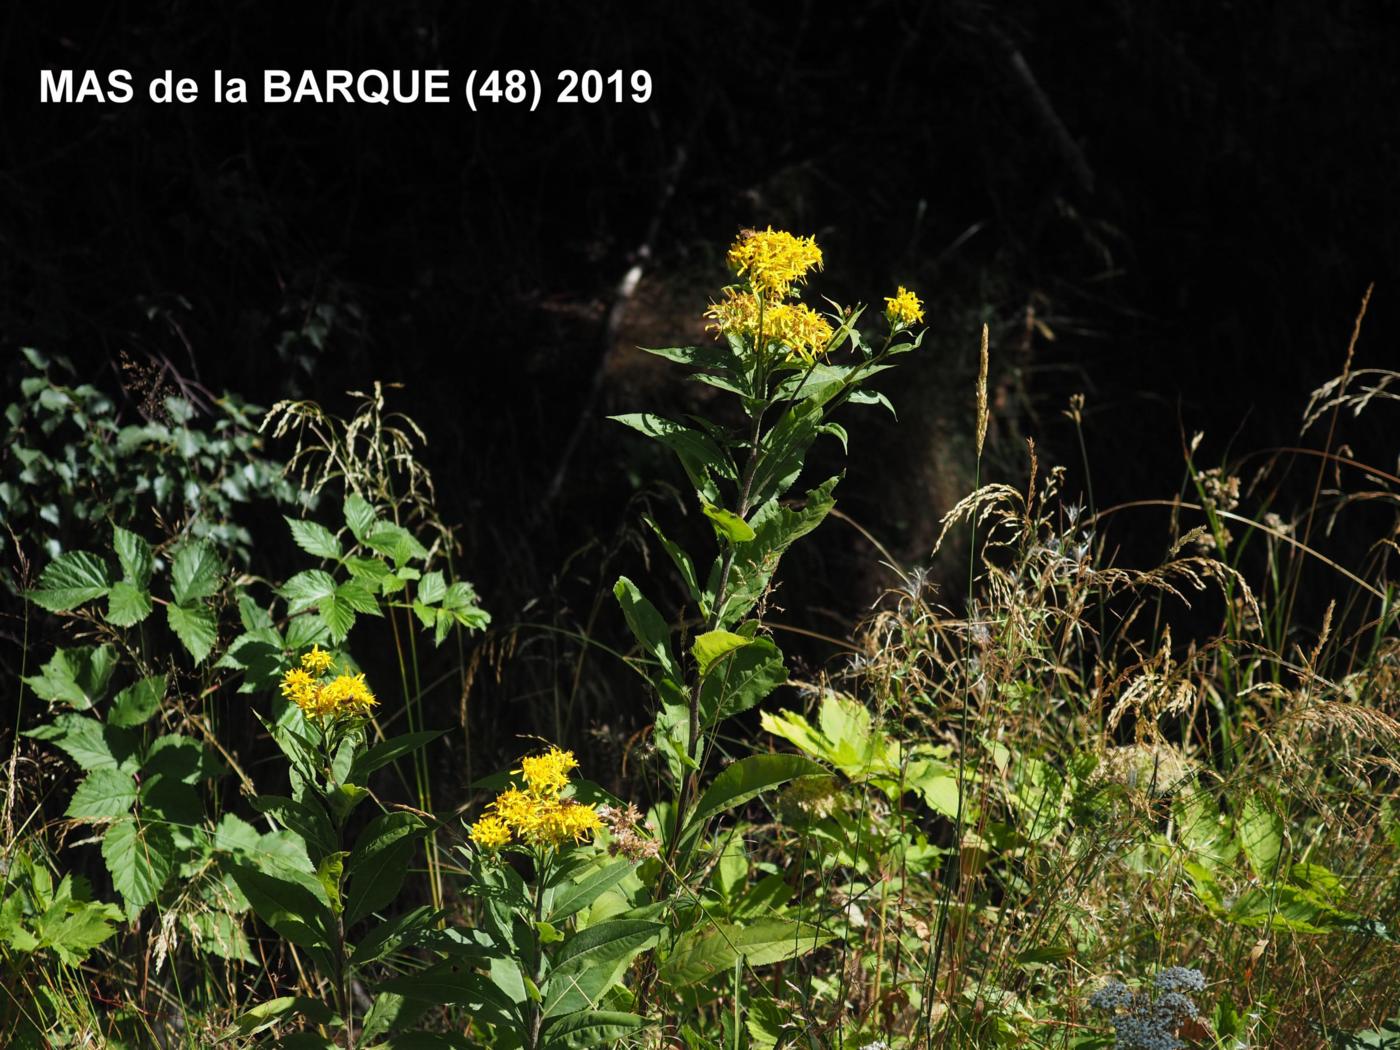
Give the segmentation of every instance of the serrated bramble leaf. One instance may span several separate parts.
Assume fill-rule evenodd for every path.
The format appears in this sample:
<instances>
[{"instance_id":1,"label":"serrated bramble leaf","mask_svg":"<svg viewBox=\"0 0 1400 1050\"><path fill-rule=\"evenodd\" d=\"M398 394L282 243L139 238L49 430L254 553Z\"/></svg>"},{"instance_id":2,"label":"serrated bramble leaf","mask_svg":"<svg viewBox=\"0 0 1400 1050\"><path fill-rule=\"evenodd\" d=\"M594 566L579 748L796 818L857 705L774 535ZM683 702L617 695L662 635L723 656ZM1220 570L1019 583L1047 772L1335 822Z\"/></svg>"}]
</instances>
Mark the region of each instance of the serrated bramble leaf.
<instances>
[{"instance_id":1,"label":"serrated bramble leaf","mask_svg":"<svg viewBox=\"0 0 1400 1050\"><path fill-rule=\"evenodd\" d=\"M212 649L217 639L217 621L211 608L202 604L187 605L171 603L166 606L167 623L197 664L203 662Z\"/></svg>"},{"instance_id":2,"label":"serrated bramble leaf","mask_svg":"<svg viewBox=\"0 0 1400 1050\"><path fill-rule=\"evenodd\" d=\"M422 603L433 604L441 601L448 589L442 572L435 570L424 574L421 578L417 590L417 600Z\"/></svg>"},{"instance_id":3,"label":"serrated bramble leaf","mask_svg":"<svg viewBox=\"0 0 1400 1050\"><path fill-rule=\"evenodd\" d=\"M365 536L364 542L373 549L391 558L398 567L411 560L422 560L427 558L429 552L407 529L393 523L380 521L374 524Z\"/></svg>"},{"instance_id":4,"label":"serrated bramble leaf","mask_svg":"<svg viewBox=\"0 0 1400 1050\"><path fill-rule=\"evenodd\" d=\"M153 554L149 543L142 537L119 526L113 526L113 546L122 570L124 579L140 589L148 587L153 567Z\"/></svg>"},{"instance_id":5,"label":"serrated bramble leaf","mask_svg":"<svg viewBox=\"0 0 1400 1050\"><path fill-rule=\"evenodd\" d=\"M143 724L158 710L166 689L166 678L164 674L144 678L120 691L116 696L108 716L108 722L114 726L131 727Z\"/></svg>"},{"instance_id":6,"label":"serrated bramble leaf","mask_svg":"<svg viewBox=\"0 0 1400 1050\"><path fill-rule=\"evenodd\" d=\"M164 824L150 823L139 825L135 819L127 818L110 826L103 839L102 853L115 887L129 907L142 907L155 899L174 868L175 846L169 829Z\"/></svg>"},{"instance_id":7,"label":"serrated bramble leaf","mask_svg":"<svg viewBox=\"0 0 1400 1050\"><path fill-rule=\"evenodd\" d=\"M375 512L371 505L359 495L352 494L344 500L343 511L346 524L359 543L364 542L375 520Z\"/></svg>"},{"instance_id":8,"label":"serrated bramble leaf","mask_svg":"<svg viewBox=\"0 0 1400 1050\"><path fill-rule=\"evenodd\" d=\"M124 817L129 813L138 796L137 785L131 774L114 768L99 768L90 772L78 786L71 799L65 813L70 818L85 820L104 820Z\"/></svg>"},{"instance_id":9,"label":"serrated bramble leaf","mask_svg":"<svg viewBox=\"0 0 1400 1050\"><path fill-rule=\"evenodd\" d=\"M60 555L43 570L36 589L27 593L30 600L51 612L67 611L89 601L106 595L111 585L106 566L98 556L86 551L70 551Z\"/></svg>"},{"instance_id":10,"label":"serrated bramble leaf","mask_svg":"<svg viewBox=\"0 0 1400 1050\"><path fill-rule=\"evenodd\" d=\"M104 768L120 769L124 772L133 772L137 769L138 738L131 730L104 724L89 716L74 714L61 714L50 722L25 731L21 735L52 742L66 753L83 769L89 771Z\"/></svg>"},{"instance_id":11,"label":"serrated bramble leaf","mask_svg":"<svg viewBox=\"0 0 1400 1050\"><path fill-rule=\"evenodd\" d=\"M127 579L115 582L107 595L108 603L105 619L111 624L118 627L131 627L145 620L154 609L150 596L143 588Z\"/></svg>"},{"instance_id":12,"label":"serrated bramble leaf","mask_svg":"<svg viewBox=\"0 0 1400 1050\"><path fill-rule=\"evenodd\" d=\"M196 540L184 543L174 557L171 572L171 586L176 602L182 606L199 599L210 597L216 592L221 568L215 548L208 541Z\"/></svg>"},{"instance_id":13,"label":"serrated bramble leaf","mask_svg":"<svg viewBox=\"0 0 1400 1050\"><path fill-rule=\"evenodd\" d=\"M116 662L115 652L108 644L96 647L58 648L47 663L42 666L40 675L26 677L22 679L40 698L49 702L61 702L80 710L88 709L103 696Z\"/></svg>"},{"instance_id":14,"label":"serrated bramble leaf","mask_svg":"<svg viewBox=\"0 0 1400 1050\"><path fill-rule=\"evenodd\" d=\"M327 559L338 560L342 555L341 545L333 533L323 525L309 520L299 520L284 516L296 545L304 551L314 556Z\"/></svg>"},{"instance_id":15,"label":"serrated bramble leaf","mask_svg":"<svg viewBox=\"0 0 1400 1050\"><path fill-rule=\"evenodd\" d=\"M337 586L333 577L327 571L317 569L300 572L287 580L280 590L281 595L288 603L288 613L293 615L317 606L323 601L333 596Z\"/></svg>"}]
</instances>

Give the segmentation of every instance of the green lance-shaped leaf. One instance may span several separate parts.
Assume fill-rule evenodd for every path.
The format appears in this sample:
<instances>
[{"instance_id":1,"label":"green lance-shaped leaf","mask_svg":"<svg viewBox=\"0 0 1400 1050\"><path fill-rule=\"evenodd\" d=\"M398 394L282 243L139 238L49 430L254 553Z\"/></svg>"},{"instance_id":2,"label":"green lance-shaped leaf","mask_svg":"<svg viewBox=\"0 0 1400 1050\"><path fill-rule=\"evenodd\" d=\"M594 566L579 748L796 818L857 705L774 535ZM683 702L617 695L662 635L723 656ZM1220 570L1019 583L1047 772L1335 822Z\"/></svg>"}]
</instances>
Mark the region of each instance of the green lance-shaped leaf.
<instances>
[{"instance_id":1,"label":"green lance-shaped leaf","mask_svg":"<svg viewBox=\"0 0 1400 1050\"><path fill-rule=\"evenodd\" d=\"M581 1010L553 1018L542 1031L544 1050L582 1050L606 1044L611 1045L634 1034L646 1024L645 1020L637 1014L611 1011Z\"/></svg>"},{"instance_id":2,"label":"green lance-shaped leaf","mask_svg":"<svg viewBox=\"0 0 1400 1050\"><path fill-rule=\"evenodd\" d=\"M277 933L302 948L324 950L330 945L330 931L334 925L329 902L321 885L313 873L301 870L279 856L239 852L223 859L224 866L259 918Z\"/></svg>"},{"instance_id":3,"label":"green lance-shaped leaf","mask_svg":"<svg viewBox=\"0 0 1400 1050\"><path fill-rule=\"evenodd\" d=\"M384 741L357 755L352 764L348 779L352 783L363 784L370 774L406 755L410 754L443 735L445 730L426 730L403 734Z\"/></svg>"},{"instance_id":4,"label":"green lance-shaped leaf","mask_svg":"<svg viewBox=\"0 0 1400 1050\"><path fill-rule=\"evenodd\" d=\"M301 837L308 847L308 854L314 861L336 849L336 838L329 819L320 803L310 796L301 801L281 796L259 795L250 799L254 809L271 817L284 827Z\"/></svg>"},{"instance_id":5,"label":"green lance-shaped leaf","mask_svg":"<svg viewBox=\"0 0 1400 1050\"><path fill-rule=\"evenodd\" d=\"M345 867L349 882L346 922L351 924L388 904L398 893L408 873L408 865L418 841L427 831L427 825L413 813L396 812L382 815L370 823L361 834Z\"/></svg>"},{"instance_id":6,"label":"green lance-shaped leaf","mask_svg":"<svg viewBox=\"0 0 1400 1050\"><path fill-rule=\"evenodd\" d=\"M814 530L836 505L832 493L840 479L837 475L808 492L803 507L795 509L784 507L774 499L762 505L749 519L755 534L754 540L736 547L724 605L718 626L729 628L741 620L762 597L783 553L798 539ZM721 569L718 558L711 572L709 590L713 593Z\"/></svg>"},{"instance_id":7,"label":"green lance-shaped leaf","mask_svg":"<svg viewBox=\"0 0 1400 1050\"><path fill-rule=\"evenodd\" d=\"M550 922L557 923L592 905L595 900L627 877L634 867L630 861L620 857L591 870L580 879L556 888L548 918Z\"/></svg>"},{"instance_id":8,"label":"green lance-shaped leaf","mask_svg":"<svg viewBox=\"0 0 1400 1050\"><path fill-rule=\"evenodd\" d=\"M698 635L692 643L692 649L701 677L706 676L717 661L734 651L750 644L750 638L725 630L714 630Z\"/></svg>"},{"instance_id":9,"label":"green lance-shaped leaf","mask_svg":"<svg viewBox=\"0 0 1400 1050\"><path fill-rule=\"evenodd\" d=\"M736 514L705 500L702 504L702 511L712 523L717 534L732 544L747 543L755 538L755 531L744 519Z\"/></svg>"},{"instance_id":10,"label":"green lance-shaped leaf","mask_svg":"<svg viewBox=\"0 0 1400 1050\"><path fill-rule=\"evenodd\" d=\"M759 967L799 957L832 940L833 936L808 923L786 918L773 917L742 924L723 922L702 924L683 933L658 972L662 980L674 987L681 987L703 981L729 970L741 959L749 967Z\"/></svg>"},{"instance_id":11,"label":"green lance-shaped leaf","mask_svg":"<svg viewBox=\"0 0 1400 1050\"><path fill-rule=\"evenodd\" d=\"M620 577L614 588L614 593L621 607L629 627L645 653L653 659L658 666L662 675L677 683L684 679L671 649L669 626L649 600L644 597L634 583L626 577Z\"/></svg>"},{"instance_id":12,"label":"green lance-shaped leaf","mask_svg":"<svg viewBox=\"0 0 1400 1050\"><path fill-rule=\"evenodd\" d=\"M31 601L52 612L66 611L107 594L112 584L106 566L98 556L85 551L71 551L62 554L47 566L41 574L36 588L27 593Z\"/></svg>"},{"instance_id":13,"label":"green lance-shaped leaf","mask_svg":"<svg viewBox=\"0 0 1400 1050\"><path fill-rule=\"evenodd\" d=\"M781 651L770 639L759 637L747 642L745 646L720 659L706 675L700 686L701 727L708 728L722 720L755 707L788 679Z\"/></svg>"},{"instance_id":14,"label":"green lance-shaped leaf","mask_svg":"<svg viewBox=\"0 0 1400 1050\"><path fill-rule=\"evenodd\" d=\"M663 417L645 413L618 415L610 418L662 443L675 453L692 484L709 503L718 503L720 496L716 478L733 482L737 479L737 473L729 456L716 442L703 432Z\"/></svg>"},{"instance_id":15,"label":"green lance-shaped leaf","mask_svg":"<svg viewBox=\"0 0 1400 1050\"><path fill-rule=\"evenodd\" d=\"M228 1034L247 1037L261 1032L290 1017L300 1016L314 1024L337 1025L342 1021L323 1000L304 996L285 996L266 1001L242 1013L235 1021Z\"/></svg>"},{"instance_id":16,"label":"green lance-shaped leaf","mask_svg":"<svg viewBox=\"0 0 1400 1050\"><path fill-rule=\"evenodd\" d=\"M635 919L615 919L585 928L568 939L554 955L551 969L544 987L546 1016L555 1016L594 1007L600 1002L604 993L614 984L619 973L641 951L658 938L663 926L658 923Z\"/></svg>"},{"instance_id":17,"label":"green lance-shaped leaf","mask_svg":"<svg viewBox=\"0 0 1400 1050\"><path fill-rule=\"evenodd\" d=\"M828 774L825 767L801 756L781 754L760 754L746 757L731 764L718 775L701 797L690 817L683 838L693 835L710 817L747 802L767 790L799 777Z\"/></svg>"}]
</instances>

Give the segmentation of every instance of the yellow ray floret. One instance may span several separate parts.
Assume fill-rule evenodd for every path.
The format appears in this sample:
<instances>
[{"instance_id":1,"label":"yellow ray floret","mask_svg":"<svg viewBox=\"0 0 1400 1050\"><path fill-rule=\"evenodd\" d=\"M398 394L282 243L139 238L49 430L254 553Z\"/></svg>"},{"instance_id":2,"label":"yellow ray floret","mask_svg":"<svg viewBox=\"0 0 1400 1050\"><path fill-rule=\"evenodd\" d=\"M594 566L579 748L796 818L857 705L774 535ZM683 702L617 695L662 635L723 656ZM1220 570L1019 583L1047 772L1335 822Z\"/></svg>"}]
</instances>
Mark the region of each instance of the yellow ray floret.
<instances>
[{"instance_id":1,"label":"yellow ray floret","mask_svg":"<svg viewBox=\"0 0 1400 1050\"><path fill-rule=\"evenodd\" d=\"M319 686L315 678L302 668L294 668L287 671L283 676L280 687L282 695L295 704L305 712L310 713L316 705Z\"/></svg>"},{"instance_id":2,"label":"yellow ray floret","mask_svg":"<svg viewBox=\"0 0 1400 1050\"><path fill-rule=\"evenodd\" d=\"M904 286L900 286L895 296L886 298L885 316L896 329L922 322L924 318L923 305L919 298L912 292L907 290Z\"/></svg>"},{"instance_id":3,"label":"yellow ray floret","mask_svg":"<svg viewBox=\"0 0 1400 1050\"><path fill-rule=\"evenodd\" d=\"M570 772L577 767L578 763L572 751L565 751L553 746L545 754L523 757L521 768L513 771L522 775L530 791L539 795L556 795L568 784Z\"/></svg>"},{"instance_id":4,"label":"yellow ray floret","mask_svg":"<svg viewBox=\"0 0 1400 1050\"><path fill-rule=\"evenodd\" d=\"M367 685L363 674L353 676L342 674L320 689L320 706L325 714L367 716L378 702Z\"/></svg>"},{"instance_id":5,"label":"yellow ray floret","mask_svg":"<svg viewBox=\"0 0 1400 1050\"><path fill-rule=\"evenodd\" d=\"M708 329L720 335L737 335L751 346L766 350L770 345L777 344L786 348L789 359L798 359L809 364L826 352L834 332L827 320L811 308L799 303L768 303L751 292L744 292L726 288L722 301L711 305L704 316L711 319Z\"/></svg>"},{"instance_id":6,"label":"yellow ray floret","mask_svg":"<svg viewBox=\"0 0 1400 1050\"><path fill-rule=\"evenodd\" d=\"M320 649L318 645L313 645L312 650L304 654L301 658L301 666L305 671L317 676L324 675L330 668L333 662L333 658L330 653Z\"/></svg>"},{"instance_id":7,"label":"yellow ray floret","mask_svg":"<svg viewBox=\"0 0 1400 1050\"><path fill-rule=\"evenodd\" d=\"M728 252L728 263L736 274L747 279L754 291L769 301L778 301L787 298L794 285L803 281L810 270L821 268L822 252L812 237L803 237L780 231L775 231L770 227L764 231L744 230Z\"/></svg>"},{"instance_id":8,"label":"yellow ray floret","mask_svg":"<svg viewBox=\"0 0 1400 1050\"><path fill-rule=\"evenodd\" d=\"M478 820L471 826L470 833L471 839L484 849L496 850L510 843L512 835L510 827L498 817L487 815Z\"/></svg>"}]
</instances>

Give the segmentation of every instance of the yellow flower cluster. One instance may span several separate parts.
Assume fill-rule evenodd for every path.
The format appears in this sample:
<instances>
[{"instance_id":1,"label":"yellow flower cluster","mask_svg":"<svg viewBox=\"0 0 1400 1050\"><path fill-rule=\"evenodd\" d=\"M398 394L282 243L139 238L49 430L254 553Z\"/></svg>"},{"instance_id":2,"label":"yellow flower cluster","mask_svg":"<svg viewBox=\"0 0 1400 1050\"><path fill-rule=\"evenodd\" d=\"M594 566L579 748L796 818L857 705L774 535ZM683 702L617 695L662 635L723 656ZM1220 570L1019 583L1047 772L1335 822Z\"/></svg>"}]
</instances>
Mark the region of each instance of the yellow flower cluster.
<instances>
[{"instance_id":1,"label":"yellow flower cluster","mask_svg":"<svg viewBox=\"0 0 1400 1050\"><path fill-rule=\"evenodd\" d=\"M885 299L886 305L885 316L894 328L902 328L924 321L923 304L917 296L903 286L899 286L896 295Z\"/></svg>"},{"instance_id":2,"label":"yellow flower cluster","mask_svg":"<svg viewBox=\"0 0 1400 1050\"><path fill-rule=\"evenodd\" d=\"M325 677L333 665L333 656L314 645L312 650L301 657L300 666L285 671L280 686L282 695L295 704L309 717L328 719L347 716L367 717L377 703L362 674L355 675L341 674L326 682Z\"/></svg>"},{"instance_id":3,"label":"yellow flower cluster","mask_svg":"<svg viewBox=\"0 0 1400 1050\"><path fill-rule=\"evenodd\" d=\"M744 230L729 251L727 261L737 275L746 278L756 293L773 303L787 298L794 284L804 281L809 270L822 267L822 252L812 237L802 237L770 228L764 231Z\"/></svg>"},{"instance_id":4,"label":"yellow flower cluster","mask_svg":"<svg viewBox=\"0 0 1400 1050\"><path fill-rule=\"evenodd\" d=\"M713 319L708 329L719 334L738 334L752 344L757 343L761 336L767 341L780 343L788 348L790 355L810 364L824 351L833 334L830 324L817 312L800 303L766 302L751 292L743 292L726 288L723 301L711 305L705 316Z\"/></svg>"},{"instance_id":5,"label":"yellow flower cluster","mask_svg":"<svg viewBox=\"0 0 1400 1050\"><path fill-rule=\"evenodd\" d=\"M521 769L513 771L522 774L526 788L508 787L487 807L489 811L470 827L470 838L484 849L496 850L515 840L526 844L557 849L566 844L583 841L603 825L600 816L593 806L559 797L569 782L569 773L579 765L572 752L551 747L546 753L522 758Z\"/></svg>"},{"instance_id":6,"label":"yellow flower cluster","mask_svg":"<svg viewBox=\"0 0 1400 1050\"><path fill-rule=\"evenodd\" d=\"M727 288L721 301L711 305L704 315L712 321L707 328L719 335L736 335L760 350L777 343L787 348L789 357L810 364L827 348L833 334L831 326L820 314L803 304L787 301L811 269L820 269L823 254L814 239L771 229L763 231L744 230L731 248L727 259L735 274L747 281L747 289Z\"/></svg>"}]
</instances>

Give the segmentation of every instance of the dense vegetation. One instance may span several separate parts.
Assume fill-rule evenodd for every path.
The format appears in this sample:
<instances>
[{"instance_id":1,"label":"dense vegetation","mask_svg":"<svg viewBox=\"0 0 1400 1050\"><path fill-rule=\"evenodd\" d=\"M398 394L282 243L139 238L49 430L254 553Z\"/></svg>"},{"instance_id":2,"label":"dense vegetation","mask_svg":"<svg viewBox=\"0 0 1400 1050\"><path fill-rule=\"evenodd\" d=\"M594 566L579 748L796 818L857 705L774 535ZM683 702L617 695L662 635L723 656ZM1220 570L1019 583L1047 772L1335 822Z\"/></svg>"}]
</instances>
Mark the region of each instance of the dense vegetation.
<instances>
[{"instance_id":1,"label":"dense vegetation","mask_svg":"<svg viewBox=\"0 0 1400 1050\"><path fill-rule=\"evenodd\" d=\"M1358 414L1389 411L1397 374L1354 365L1313 394L1291 457L1205 467L1191 439L1179 493L1104 508L1064 497L1066 468L1042 468L1031 440L1024 485L980 480L943 516L935 550L957 542L966 564L958 591L936 589L927 568L882 552L891 587L819 667L787 656L781 558L836 521L842 470L823 476L858 413L900 409L889 370L924 353L924 303L902 286L877 309L812 309L824 254L815 240L771 230L742 232L728 252L732 284L713 294L699 345L651 351L712 392L705 414L628 413L615 419L674 455L688 495L630 506L625 540L593 557L612 578L583 613L556 600L493 621L422 460L428 437L375 385L345 420L308 401L281 401L265 412L228 397L195 403L149 376L138 423L58 359L27 351L0 490L20 557L7 583L22 609L23 653L4 800L0 1029L7 1045L382 1047L974 1047L1381 1046L1394 1039L1400 915L1400 637L1392 563L1399 478L1347 455L1344 431ZM521 690L504 766L473 769L473 689L487 675ZM978 379L965 390L966 426L978 476L991 419L989 331L983 326ZM1115 534L1129 522L1160 537L1160 559L1146 567L1121 562ZM1296 507L1277 502L1287 470L1311 472L1312 499ZM1379 530L1374 545L1352 547L1353 519ZM1316 621L1302 614L1301 592L1328 597Z\"/></svg>"}]
</instances>

